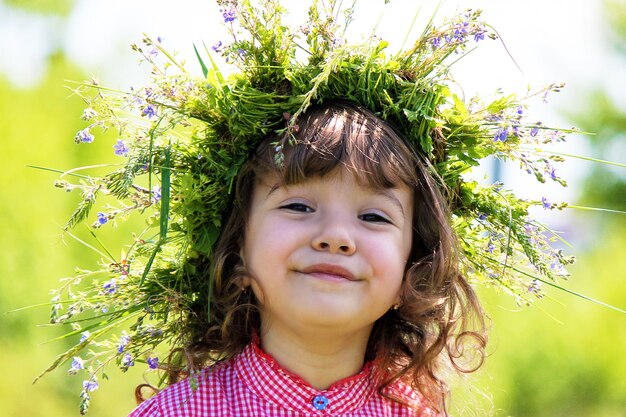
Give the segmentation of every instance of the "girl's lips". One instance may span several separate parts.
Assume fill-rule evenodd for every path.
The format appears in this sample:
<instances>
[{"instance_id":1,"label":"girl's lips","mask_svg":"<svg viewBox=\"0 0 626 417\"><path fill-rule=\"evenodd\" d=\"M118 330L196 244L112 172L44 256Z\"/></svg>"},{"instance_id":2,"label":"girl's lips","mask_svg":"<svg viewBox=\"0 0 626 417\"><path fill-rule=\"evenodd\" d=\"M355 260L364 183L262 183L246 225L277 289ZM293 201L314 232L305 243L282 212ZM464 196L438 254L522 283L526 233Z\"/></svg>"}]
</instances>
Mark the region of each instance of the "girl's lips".
<instances>
[{"instance_id":1,"label":"girl's lips","mask_svg":"<svg viewBox=\"0 0 626 417\"><path fill-rule=\"evenodd\" d=\"M328 264L315 264L303 269L300 272L310 275L312 275L318 278L329 280L340 281L346 280L351 281L355 281L356 279L352 273L347 269L338 265Z\"/></svg>"}]
</instances>

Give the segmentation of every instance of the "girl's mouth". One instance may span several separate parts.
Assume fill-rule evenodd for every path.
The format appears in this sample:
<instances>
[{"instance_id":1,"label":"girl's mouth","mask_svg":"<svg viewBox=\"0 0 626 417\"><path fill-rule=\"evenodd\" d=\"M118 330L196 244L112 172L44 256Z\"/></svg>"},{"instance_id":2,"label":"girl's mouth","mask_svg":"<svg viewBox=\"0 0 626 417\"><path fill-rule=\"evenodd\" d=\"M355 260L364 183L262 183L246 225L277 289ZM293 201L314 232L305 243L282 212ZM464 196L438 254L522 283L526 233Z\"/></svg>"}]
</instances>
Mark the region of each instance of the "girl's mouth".
<instances>
[{"instance_id":1,"label":"girl's mouth","mask_svg":"<svg viewBox=\"0 0 626 417\"><path fill-rule=\"evenodd\" d=\"M322 279L333 281L356 281L355 276L347 269L338 265L328 264L314 264L300 271L305 274L310 275L317 278Z\"/></svg>"}]
</instances>

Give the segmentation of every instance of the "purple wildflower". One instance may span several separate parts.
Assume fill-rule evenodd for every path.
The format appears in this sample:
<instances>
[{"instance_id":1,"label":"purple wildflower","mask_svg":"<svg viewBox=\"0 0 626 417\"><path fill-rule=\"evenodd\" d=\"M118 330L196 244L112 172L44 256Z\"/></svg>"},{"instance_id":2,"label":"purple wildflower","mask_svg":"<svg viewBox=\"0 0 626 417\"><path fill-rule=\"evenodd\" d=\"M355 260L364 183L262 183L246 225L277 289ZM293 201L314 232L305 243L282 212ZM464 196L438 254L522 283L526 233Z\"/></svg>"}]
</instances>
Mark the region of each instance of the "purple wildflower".
<instances>
[{"instance_id":1,"label":"purple wildflower","mask_svg":"<svg viewBox=\"0 0 626 417\"><path fill-rule=\"evenodd\" d=\"M542 283L536 279L531 282L531 283L528 287L528 292L533 294L538 295L540 294L541 290Z\"/></svg>"},{"instance_id":2,"label":"purple wildflower","mask_svg":"<svg viewBox=\"0 0 626 417\"><path fill-rule=\"evenodd\" d=\"M218 52L221 50L222 46L223 45L221 41L218 41L211 47L213 51Z\"/></svg>"},{"instance_id":3,"label":"purple wildflower","mask_svg":"<svg viewBox=\"0 0 626 417\"><path fill-rule=\"evenodd\" d=\"M79 357L74 357L72 360L71 367L68 371L68 374L73 375L77 374L80 370L84 369L84 360Z\"/></svg>"},{"instance_id":4,"label":"purple wildflower","mask_svg":"<svg viewBox=\"0 0 626 417\"><path fill-rule=\"evenodd\" d=\"M150 369L157 369L159 364L159 362L158 357L148 357L147 359L147 363Z\"/></svg>"},{"instance_id":5,"label":"purple wildflower","mask_svg":"<svg viewBox=\"0 0 626 417\"><path fill-rule=\"evenodd\" d=\"M125 157L128 155L129 149L125 142L123 140L119 139L118 139L116 143L113 147L114 149L114 153L119 156L123 156Z\"/></svg>"},{"instance_id":6,"label":"purple wildflower","mask_svg":"<svg viewBox=\"0 0 626 417\"><path fill-rule=\"evenodd\" d=\"M121 361L121 365L125 367L129 367L134 366L134 361L131 354L130 353L126 353L123 357Z\"/></svg>"},{"instance_id":7,"label":"purple wildflower","mask_svg":"<svg viewBox=\"0 0 626 417\"><path fill-rule=\"evenodd\" d=\"M81 333L81 339L80 337L79 343L82 343L87 340L90 336L90 332L89 331L85 331Z\"/></svg>"},{"instance_id":8,"label":"purple wildflower","mask_svg":"<svg viewBox=\"0 0 626 417\"><path fill-rule=\"evenodd\" d=\"M149 119L155 116L156 116L156 111L154 107L150 104L149 104L143 109L142 114L145 116Z\"/></svg>"},{"instance_id":9,"label":"purple wildflower","mask_svg":"<svg viewBox=\"0 0 626 417\"><path fill-rule=\"evenodd\" d=\"M517 107L516 111L518 115L523 115L523 108L521 105Z\"/></svg>"},{"instance_id":10,"label":"purple wildflower","mask_svg":"<svg viewBox=\"0 0 626 417\"><path fill-rule=\"evenodd\" d=\"M536 234L537 230L537 227L529 223L526 223L524 227L526 233L530 235Z\"/></svg>"},{"instance_id":11,"label":"purple wildflower","mask_svg":"<svg viewBox=\"0 0 626 417\"><path fill-rule=\"evenodd\" d=\"M542 204L544 209L550 209L551 207L551 203L546 197L542 197Z\"/></svg>"},{"instance_id":12,"label":"purple wildflower","mask_svg":"<svg viewBox=\"0 0 626 417\"><path fill-rule=\"evenodd\" d=\"M503 128L499 130L498 130L495 135L494 138L494 142L505 142L509 133L508 128Z\"/></svg>"},{"instance_id":13,"label":"purple wildflower","mask_svg":"<svg viewBox=\"0 0 626 417\"><path fill-rule=\"evenodd\" d=\"M485 221L488 216L487 214L483 213L479 213L478 220Z\"/></svg>"},{"instance_id":14,"label":"purple wildflower","mask_svg":"<svg viewBox=\"0 0 626 417\"><path fill-rule=\"evenodd\" d=\"M98 389L99 387L97 380L95 376L91 376L93 377L89 380L87 380L83 381L83 390L87 391L92 392Z\"/></svg>"},{"instance_id":15,"label":"purple wildflower","mask_svg":"<svg viewBox=\"0 0 626 417\"><path fill-rule=\"evenodd\" d=\"M150 87L145 87L144 90L144 94L146 99L149 99L153 97L154 93L153 89Z\"/></svg>"},{"instance_id":16,"label":"purple wildflower","mask_svg":"<svg viewBox=\"0 0 626 417\"><path fill-rule=\"evenodd\" d=\"M119 341L117 351L119 354L123 353L125 348L128 344L130 342L130 338L125 331L123 331Z\"/></svg>"},{"instance_id":17,"label":"purple wildflower","mask_svg":"<svg viewBox=\"0 0 626 417\"><path fill-rule=\"evenodd\" d=\"M101 212L98 212L97 215L97 220L98 224L103 225L107 223L108 221L108 217L105 213Z\"/></svg>"},{"instance_id":18,"label":"purple wildflower","mask_svg":"<svg viewBox=\"0 0 626 417\"><path fill-rule=\"evenodd\" d=\"M537 126L532 129L531 128L530 135L530 136L534 138L535 137L536 137L539 132L539 126L538 128Z\"/></svg>"},{"instance_id":19,"label":"purple wildflower","mask_svg":"<svg viewBox=\"0 0 626 417\"><path fill-rule=\"evenodd\" d=\"M551 264L550 268L555 271L558 275L568 275L568 273L564 266L560 261L556 260Z\"/></svg>"},{"instance_id":20,"label":"purple wildflower","mask_svg":"<svg viewBox=\"0 0 626 417\"><path fill-rule=\"evenodd\" d=\"M550 172L550 176L552 180L556 180L557 179L556 168L552 167L551 166Z\"/></svg>"},{"instance_id":21,"label":"purple wildflower","mask_svg":"<svg viewBox=\"0 0 626 417\"><path fill-rule=\"evenodd\" d=\"M85 128L77 133L74 139L76 143L91 143L94 141L94 137L90 132L89 128Z\"/></svg>"},{"instance_id":22,"label":"purple wildflower","mask_svg":"<svg viewBox=\"0 0 626 417\"><path fill-rule=\"evenodd\" d=\"M484 40L485 34L485 32L483 31L479 31L474 34L474 41L476 42L480 42L478 41Z\"/></svg>"},{"instance_id":23,"label":"purple wildflower","mask_svg":"<svg viewBox=\"0 0 626 417\"><path fill-rule=\"evenodd\" d=\"M230 8L232 9L226 10L223 13L224 22L227 23L232 22L234 21L236 17L236 13L234 8Z\"/></svg>"},{"instance_id":24,"label":"purple wildflower","mask_svg":"<svg viewBox=\"0 0 626 417\"><path fill-rule=\"evenodd\" d=\"M106 294L111 295L115 293L117 285L116 280L115 278L112 278L102 286L105 293Z\"/></svg>"},{"instance_id":25,"label":"purple wildflower","mask_svg":"<svg viewBox=\"0 0 626 417\"><path fill-rule=\"evenodd\" d=\"M162 336L163 332L162 329L158 329L153 327L150 327L147 331L149 335L154 337L158 337ZM155 312L151 311L149 312L153 313Z\"/></svg>"},{"instance_id":26,"label":"purple wildflower","mask_svg":"<svg viewBox=\"0 0 626 417\"><path fill-rule=\"evenodd\" d=\"M432 40L432 45L435 50L441 46L441 38L439 37L437 37Z\"/></svg>"},{"instance_id":27,"label":"purple wildflower","mask_svg":"<svg viewBox=\"0 0 626 417\"><path fill-rule=\"evenodd\" d=\"M134 108L136 106L143 106L144 102L144 99L141 97L137 95L130 97L129 98L129 102L132 108L133 107Z\"/></svg>"},{"instance_id":28,"label":"purple wildflower","mask_svg":"<svg viewBox=\"0 0 626 417\"><path fill-rule=\"evenodd\" d=\"M489 253L493 253L493 252L495 249L495 245L491 242L489 242L487 246L487 248L489 252Z\"/></svg>"},{"instance_id":29,"label":"purple wildflower","mask_svg":"<svg viewBox=\"0 0 626 417\"><path fill-rule=\"evenodd\" d=\"M503 117L499 114L491 114L486 117L486 120L492 122L497 122L495 123L502 121Z\"/></svg>"},{"instance_id":30,"label":"purple wildflower","mask_svg":"<svg viewBox=\"0 0 626 417\"><path fill-rule=\"evenodd\" d=\"M152 199L154 203L158 203L160 201L161 197L161 187L159 186L154 186L152 189L151 193L152 195Z\"/></svg>"},{"instance_id":31,"label":"purple wildflower","mask_svg":"<svg viewBox=\"0 0 626 417\"><path fill-rule=\"evenodd\" d=\"M82 120L88 121L94 118L97 114L94 110L90 108L85 108L81 117Z\"/></svg>"},{"instance_id":32,"label":"purple wildflower","mask_svg":"<svg viewBox=\"0 0 626 417\"><path fill-rule=\"evenodd\" d=\"M455 26L453 31L454 39L458 40L460 42L464 42L465 38L466 37L468 33L467 29L470 23L466 22L462 22Z\"/></svg>"}]
</instances>

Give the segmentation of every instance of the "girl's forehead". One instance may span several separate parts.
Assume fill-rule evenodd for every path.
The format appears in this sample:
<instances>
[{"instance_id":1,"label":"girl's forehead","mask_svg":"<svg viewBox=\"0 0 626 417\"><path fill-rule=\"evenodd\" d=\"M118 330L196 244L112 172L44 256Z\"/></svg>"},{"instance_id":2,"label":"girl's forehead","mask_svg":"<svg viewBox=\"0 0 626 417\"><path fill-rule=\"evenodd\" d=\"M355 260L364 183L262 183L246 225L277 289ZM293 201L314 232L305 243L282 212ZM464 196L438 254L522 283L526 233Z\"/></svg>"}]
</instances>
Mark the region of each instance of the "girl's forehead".
<instances>
[{"instance_id":1,"label":"girl's forehead","mask_svg":"<svg viewBox=\"0 0 626 417\"><path fill-rule=\"evenodd\" d=\"M309 178L319 176L326 177L338 171L351 172L361 186L379 188L394 188L403 183L413 187L417 185L418 177L416 170L418 166L417 156L409 146L395 131L373 115L369 117L358 111L334 111L327 109L323 111L318 110L306 115L299 125L299 129L295 137L277 136L269 136L258 149L253 162L256 166L257 175L273 172L286 184L304 183ZM281 161L280 167L275 164L277 160ZM276 143L282 143L277 148Z\"/></svg>"}]
</instances>

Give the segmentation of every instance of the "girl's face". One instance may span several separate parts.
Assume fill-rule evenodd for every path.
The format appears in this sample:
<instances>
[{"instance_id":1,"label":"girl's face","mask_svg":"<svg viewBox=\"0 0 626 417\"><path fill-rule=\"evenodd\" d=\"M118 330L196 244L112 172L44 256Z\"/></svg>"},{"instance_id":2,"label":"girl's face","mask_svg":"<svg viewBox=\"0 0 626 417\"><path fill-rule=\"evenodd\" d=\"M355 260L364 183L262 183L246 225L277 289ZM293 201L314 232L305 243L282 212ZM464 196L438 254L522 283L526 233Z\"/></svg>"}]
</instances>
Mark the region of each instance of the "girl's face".
<instances>
[{"instance_id":1,"label":"girl's face","mask_svg":"<svg viewBox=\"0 0 626 417\"><path fill-rule=\"evenodd\" d=\"M413 193L405 184L389 189L376 189L360 184L352 173L344 169L339 169L324 177L315 177L301 183L286 186L280 184L276 177L259 178L254 189L242 254L247 269L253 278L250 284L259 300L263 332L274 330L296 332L322 328L347 333L370 332L375 321L399 301L399 293L411 247L412 231Z\"/></svg>"}]
</instances>

